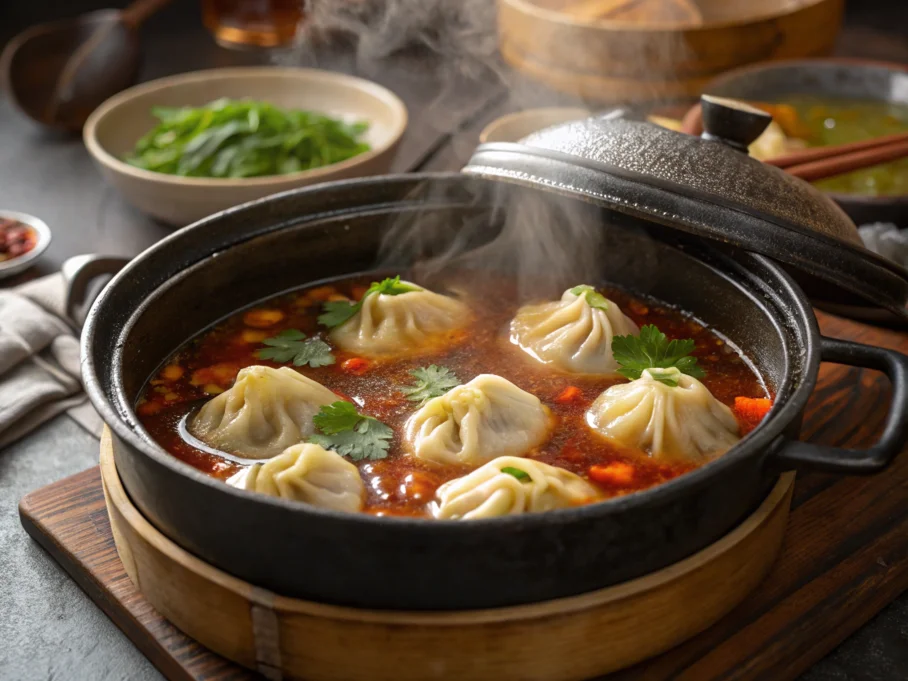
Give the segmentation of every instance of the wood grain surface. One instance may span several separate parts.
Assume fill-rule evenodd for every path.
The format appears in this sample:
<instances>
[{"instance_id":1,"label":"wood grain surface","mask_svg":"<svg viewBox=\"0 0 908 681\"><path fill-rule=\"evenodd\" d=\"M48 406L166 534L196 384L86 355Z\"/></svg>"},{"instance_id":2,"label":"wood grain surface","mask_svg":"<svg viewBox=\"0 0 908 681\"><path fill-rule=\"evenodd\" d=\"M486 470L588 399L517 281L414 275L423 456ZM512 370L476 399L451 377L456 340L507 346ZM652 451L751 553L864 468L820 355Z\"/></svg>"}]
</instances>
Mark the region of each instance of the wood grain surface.
<instances>
[{"instance_id":1,"label":"wood grain surface","mask_svg":"<svg viewBox=\"0 0 908 681\"><path fill-rule=\"evenodd\" d=\"M658 657L608 677L609 681L695 679L786 681L797 677L908 587L908 457L903 453L885 473L861 479L812 474L798 476L783 552L767 578L747 600L707 631ZM23 524L169 679L251 679L257 676L213 654L186 637L155 612L133 586L117 556L105 508L98 469L92 469L27 495L19 505ZM819 383L805 415L802 438L818 442L859 447L869 445L878 433L890 395L887 380L877 372L823 364ZM823 333L908 352L908 334L866 326L818 313Z\"/></svg>"},{"instance_id":2,"label":"wood grain surface","mask_svg":"<svg viewBox=\"0 0 908 681\"><path fill-rule=\"evenodd\" d=\"M697 96L711 79L724 71L758 61L819 56L830 53L841 28L844 0L810 0L806 2L712 3L700 21L673 22L680 3L674 3L675 13L665 14L668 4L650 3L658 12L660 5L667 20L652 19L641 23L606 19L598 12L621 4L591 2L555 5L549 0L498 0L500 51L507 62L517 70L561 92L598 102L653 101ZM751 9L730 22L727 10L741 12L743 6ZM713 12L713 5L725 6L725 11Z\"/></svg>"}]
</instances>

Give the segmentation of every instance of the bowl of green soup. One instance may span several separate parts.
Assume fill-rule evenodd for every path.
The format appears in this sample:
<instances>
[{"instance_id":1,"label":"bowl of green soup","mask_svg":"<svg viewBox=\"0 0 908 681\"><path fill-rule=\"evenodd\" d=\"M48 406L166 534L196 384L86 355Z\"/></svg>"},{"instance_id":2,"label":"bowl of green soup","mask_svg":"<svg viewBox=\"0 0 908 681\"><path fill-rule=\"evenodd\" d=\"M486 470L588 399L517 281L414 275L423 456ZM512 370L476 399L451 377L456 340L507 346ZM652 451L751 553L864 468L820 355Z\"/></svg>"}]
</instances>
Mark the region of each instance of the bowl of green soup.
<instances>
[{"instance_id":1,"label":"bowl of green soup","mask_svg":"<svg viewBox=\"0 0 908 681\"><path fill-rule=\"evenodd\" d=\"M765 147L766 153L782 155L802 148L845 144L908 131L908 65L852 59L806 59L762 63L727 72L710 83L704 90L708 94L745 100L765 106L779 125L771 146ZM815 186L827 193L859 224L879 221L908 226L908 157L816 181Z\"/></svg>"}]
</instances>

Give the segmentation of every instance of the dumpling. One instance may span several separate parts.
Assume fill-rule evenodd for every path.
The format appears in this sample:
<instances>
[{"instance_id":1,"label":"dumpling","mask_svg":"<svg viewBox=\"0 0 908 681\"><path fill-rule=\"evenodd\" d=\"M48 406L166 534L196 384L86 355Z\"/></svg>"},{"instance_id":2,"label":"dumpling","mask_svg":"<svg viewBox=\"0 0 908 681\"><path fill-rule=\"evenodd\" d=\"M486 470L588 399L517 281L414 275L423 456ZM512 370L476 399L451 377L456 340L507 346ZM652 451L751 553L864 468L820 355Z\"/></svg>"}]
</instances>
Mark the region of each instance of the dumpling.
<instances>
[{"instance_id":1,"label":"dumpling","mask_svg":"<svg viewBox=\"0 0 908 681\"><path fill-rule=\"evenodd\" d=\"M417 289L394 295L378 292L367 295L362 302L362 306L354 316L332 330L329 335L333 342L342 349L364 355L400 354L425 347L440 335L463 327L469 322L471 315L469 308L457 299L429 291L408 282L399 283Z\"/></svg>"},{"instance_id":2,"label":"dumpling","mask_svg":"<svg viewBox=\"0 0 908 681\"><path fill-rule=\"evenodd\" d=\"M530 459L508 456L503 456L489 462L465 476L445 483L437 491L433 514L437 519L473 519L497 517L528 512L533 513L583 504L594 500L601 496L591 484L569 471Z\"/></svg>"},{"instance_id":3,"label":"dumpling","mask_svg":"<svg viewBox=\"0 0 908 681\"><path fill-rule=\"evenodd\" d=\"M657 458L677 458L699 461L721 454L730 448L740 439L737 421L731 410L715 398L699 380L682 373L677 368L644 370L640 378L627 383L613 386L604 391L591 406L586 415L588 424L595 430L620 444L645 450ZM667 380L678 385L672 386L662 381Z\"/></svg>"},{"instance_id":4,"label":"dumpling","mask_svg":"<svg viewBox=\"0 0 908 681\"><path fill-rule=\"evenodd\" d=\"M188 425L191 434L214 448L248 458L261 459L277 456L288 447L302 442L314 432L313 417L323 406L341 400L336 394L320 384L287 367L277 369L257 365L241 369L232 387L206 403Z\"/></svg>"},{"instance_id":5,"label":"dumpling","mask_svg":"<svg viewBox=\"0 0 908 681\"><path fill-rule=\"evenodd\" d=\"M227 483L235 487L273 496L307 503L318 507L341 511L355 512L362 510L365 488L357 467L335 452L327 450L316 444L305 443L289 447L277 456L265 462L251 465L228 479Z\"/></svg>"},{"instance_id":6,"label":"dumpling","mask_svg":"<svg viewBox=\"0 0 908 681\"><path fill-rule=\"evenodd\" d=\"M406 424L406 443L414 455L424 460L441 464L479 465L499 456L520 455L539 445L547 439L551 425L551 414L538 398L498 375L482 374L465 384L454 388L442 396L431 399L409 418Z\"/></svg>"},{"instance_id":7,"label":"dumpling","mask_svg":"<svg viewBox=\"0 0 908 681\"><path fill-rule=\"evenodd\" d=\"M539 361L573 373L606 374L615 372L618 366L613 356L611 346L613 335L635 335L640 331L635 323L622 312L619 307L588 286L578 286L564 292L560 301L520 307L511 324L511 340Z\"/></svg>"}]
</instances>

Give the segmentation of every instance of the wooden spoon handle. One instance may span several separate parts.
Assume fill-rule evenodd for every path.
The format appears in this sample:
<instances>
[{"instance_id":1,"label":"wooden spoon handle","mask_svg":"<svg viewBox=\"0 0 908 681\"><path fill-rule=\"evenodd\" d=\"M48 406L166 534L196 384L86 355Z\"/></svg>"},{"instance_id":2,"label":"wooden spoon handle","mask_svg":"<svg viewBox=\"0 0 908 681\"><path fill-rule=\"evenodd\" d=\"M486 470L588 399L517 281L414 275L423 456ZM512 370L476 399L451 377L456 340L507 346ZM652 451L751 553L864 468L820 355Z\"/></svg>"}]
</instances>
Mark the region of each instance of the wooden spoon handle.
<instances>
[{"instance_id":1,"label":"wooden spoon handle","mask_svg":"<svg viewBox=\"0 0 908 681\"><path fill-rule=\"evenodd\" d=\"M785 168L785 172L808 181L812 181L821 179L908 157L908 138L906 140L885 146L867 149Z\"/></svg>"},{"instance_id":2,"label":"wooden spoon handle","mask_svg":"<svg viewBox=\"0 0 908 681\"><path fill-rule=\"evenodd\" d=\"M171 2L171 0L137 0L121 12L122 20L133 29L139 28L144 21L165 6Z\"/></svg>"}]
</instances>

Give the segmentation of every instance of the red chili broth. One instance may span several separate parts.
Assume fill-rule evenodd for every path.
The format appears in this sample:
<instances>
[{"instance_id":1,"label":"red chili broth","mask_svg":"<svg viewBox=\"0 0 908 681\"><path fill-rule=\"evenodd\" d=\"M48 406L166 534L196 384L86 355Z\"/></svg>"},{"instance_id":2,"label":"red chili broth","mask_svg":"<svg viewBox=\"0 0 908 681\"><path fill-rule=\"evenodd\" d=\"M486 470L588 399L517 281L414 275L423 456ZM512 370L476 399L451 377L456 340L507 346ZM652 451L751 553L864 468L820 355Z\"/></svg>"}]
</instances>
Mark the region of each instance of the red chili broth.
<instances>
[{"instance_id":1,"label":"red chili broth","mask_svg":"<svg viewBox=\"0 0 908 681\"><path fill-rule=\"evenodd\" d=\"M396 433L386 460L356 462L367 487L366 513L426 516L438 485L469 472L469 467L432 465L406 454L401 445L404 422L417 408L398 389L414 382L411 370L433 364L450 368L464 383L481 373L496 373L536 396L552 410L557 422L550 440L526 456L569 470L589 480L589 467L623 461L634 470L610 483L590 480L608 497L631 493L669 480L698 467L688 462L660 462L641 451L619 447L592 431L585 423L584 412L603 390L627 379L575 375L554 370L525 354L508 339L508 325L520 304L513 282L495 274L451 279L450 288L463 292L476 317L468 328L450 336L442 348L411 357L376 360L333 349L337 362L328 367L296 369L342 396L357 403L359 410L391 426ZM249 310L238 312L195 338L178 350L149 381L136 407L142 424L157 442L174 456L221 480L240 470L240 464L189 445L179 435L178 423L213 394L230 388L239 369L252 365L287 366L255 357L263 339L292 328L332 343L316 320L323 302L330 297L358 300L375 276L362 275L299 290L269 300ZM696 344L695 355L707 373L703 381L716 398L732 408L736 397L771 397L751 364L722 337L675 309L605 286L599 289L639 325L654 324L670 338L692 338Z\"/></svg>"}]
</instances>

